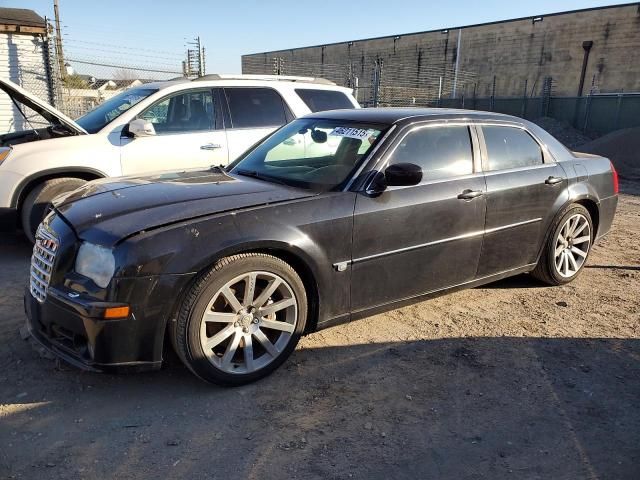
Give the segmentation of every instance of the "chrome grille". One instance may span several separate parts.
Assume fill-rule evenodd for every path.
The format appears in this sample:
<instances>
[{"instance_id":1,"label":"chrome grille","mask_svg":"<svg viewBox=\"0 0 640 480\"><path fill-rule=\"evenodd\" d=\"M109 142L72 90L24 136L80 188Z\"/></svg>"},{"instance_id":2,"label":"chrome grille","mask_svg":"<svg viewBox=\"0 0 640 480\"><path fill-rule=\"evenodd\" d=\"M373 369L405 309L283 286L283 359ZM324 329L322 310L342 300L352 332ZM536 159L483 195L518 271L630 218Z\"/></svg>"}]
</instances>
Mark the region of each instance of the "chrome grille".
<instances>
[{"instance_id":1,"label":"chrome grille","mask_svg":"<svg viewBox=\"0 0 640 480\"><path fill-rule=\"evenodd\" d=\"M37 229L33 252L31 260L30 279L30 291L33 297L40 302L44 302L51 277L59 244L54 235L41 226Z\"/></svg>"}]
</instances>

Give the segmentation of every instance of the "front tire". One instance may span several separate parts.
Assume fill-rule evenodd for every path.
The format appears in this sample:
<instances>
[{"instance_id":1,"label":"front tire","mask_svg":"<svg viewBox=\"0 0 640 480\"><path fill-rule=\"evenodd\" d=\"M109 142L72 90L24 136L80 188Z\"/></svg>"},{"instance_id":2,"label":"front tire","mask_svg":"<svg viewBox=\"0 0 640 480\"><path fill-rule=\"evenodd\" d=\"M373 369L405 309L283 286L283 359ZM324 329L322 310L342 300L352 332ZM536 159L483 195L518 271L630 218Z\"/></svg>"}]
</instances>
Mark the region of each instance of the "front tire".
<instances>
[{"instance_id":1,"label":"front tire","mask_svg":"<svg viewBox=\"0 0 640 480\"><path fill-rule=\"evenodd\" d=\"M574 280L582 270L590 253L594 238L593 223L588 210L580 204L572 204L566 208L552 226L551 233L545 244L541 257L532 275L541 281L550 285L561 285L566 284Z\"/></svg>"},{"instance_id":2,"label":"front tire","mask_svg":"<svg viewBox=\"0 0 640 480\"><path fill-rule=\"evenodd\" d=\"M47 207L54 198L60 194L74 190L87 182L83 179L67 177L68 178L57 178L45 181L33 188L26 197L22 205L21 212L21 222L24 234L31 243L35 243L35 234L38 227L44 217Z\"/></svg>"},{"instance_id":3,"label":"front tire","mask_svg":"<svg viewBox=\"0 0 640 480\"><path fill-rule=\"evenodd\" d=\"M304 330L307 318L307 298L303 282L293 268L281 259L269 255L256 253L231 256L218 261L213 268L199 278L187 293L179 309L177 319L170 330L173 345L184 364L195 374L206 381L225 386L241 385L255 381L268 375L280 366L294 350Z\"/></svg>"}]
</instances>

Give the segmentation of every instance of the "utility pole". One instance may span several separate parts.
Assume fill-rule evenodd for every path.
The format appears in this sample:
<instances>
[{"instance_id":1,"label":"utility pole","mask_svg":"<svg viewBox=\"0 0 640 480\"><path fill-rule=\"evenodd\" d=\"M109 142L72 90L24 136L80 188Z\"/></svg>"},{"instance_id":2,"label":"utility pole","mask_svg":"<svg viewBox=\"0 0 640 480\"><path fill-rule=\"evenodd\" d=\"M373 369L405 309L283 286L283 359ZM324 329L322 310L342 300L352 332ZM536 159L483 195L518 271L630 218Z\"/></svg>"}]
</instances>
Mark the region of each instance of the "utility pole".
<instances>
[{"instance_id":1,"label":"utility pole","mask_svg":"<svg viewBox=\"0 0 640 480\"><path fill-rule=\"evenodd\" d=\"M55 41L56 55L58 60L59 68L59 74L61 79L65 79L66 71L64 60L62 44L62 39L60 23L59 7L58 0L54 0L54 10L56 34L56 43Z\"/></svg>"},{"instance_id":2,"label":"utility pole","mask_svg":"<svg viewBox=\"0 0 640 480\"><path fill-rule=\"evenodd\" d=\"M196 74L199 77L204 76L206 70L205 65L204 53L205 51L204 47L202 47L200 38L199 36L194 39L194 42L187 42L187 45L192 45L196 47L195 49L187 49L187 68L185 69L187 76Z\"/></svg>"}]
</instances>

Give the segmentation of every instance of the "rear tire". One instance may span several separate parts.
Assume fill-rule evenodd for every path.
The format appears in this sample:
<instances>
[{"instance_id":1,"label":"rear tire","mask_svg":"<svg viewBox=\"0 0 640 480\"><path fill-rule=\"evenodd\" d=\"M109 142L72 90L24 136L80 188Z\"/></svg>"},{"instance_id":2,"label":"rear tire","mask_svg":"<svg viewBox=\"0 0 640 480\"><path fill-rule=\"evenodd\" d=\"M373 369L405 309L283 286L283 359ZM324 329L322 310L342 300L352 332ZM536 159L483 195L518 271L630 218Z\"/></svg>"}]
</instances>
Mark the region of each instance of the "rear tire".
<instances>
[{"instance_id":1,"label":"rear tire","mask_svg":"<svg viewBox=\"0 0 640 480\"><path fill-rule=\"evenodd\" d=\"M537 279L547 284L555 286L566 284L574 280L582 270L590 253L594 238L593 225L591 217L587 209L579 204L570 204L558 217L551 226L550 233L545 243L541 257L536 267L531 273Z\"/></svg>"},{"instance_id":2,"label":"rear tire","mask_svg":"<svg viewBox=\"0 0 640 480\"><path fill-rule=\"evenodd\" d=\"M178 311L177 319L170 330L173 345L182 362L197 376L206 381L225 386L243 385L267 376L280 366L294 350L305 328L308 308L304 284L294 269L280 258L264 254L254 253L237 255L221 259L207 272L199 278L186 294Z\"/></svg>"},{"instance_id":3,"label":"rear tire","mask_svg":"<svg viewBox=\"0 0 640 480\"><path fill-rule=\"evenodd\" d=\"M76 178L66 177L48 180L35 186L26 197L22 205L21 212L21 221L24 234L31 243L35 243L35 233L39 224L43 219L47 208L51 201L58 195L75 189L86 183L86 180Z\"/></svg>"}]
</instances>

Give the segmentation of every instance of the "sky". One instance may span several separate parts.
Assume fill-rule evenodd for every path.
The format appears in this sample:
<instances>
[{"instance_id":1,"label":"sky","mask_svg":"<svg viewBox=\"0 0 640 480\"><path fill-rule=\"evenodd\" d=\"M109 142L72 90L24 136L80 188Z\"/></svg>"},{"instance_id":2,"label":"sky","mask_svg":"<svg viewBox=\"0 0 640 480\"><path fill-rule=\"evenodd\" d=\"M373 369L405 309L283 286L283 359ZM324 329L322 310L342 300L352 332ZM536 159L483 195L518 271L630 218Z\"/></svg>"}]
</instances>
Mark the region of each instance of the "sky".
<instances>
[{"instance_id":1,"label":"sky","mask_svg":"<svg viewBox=\"0 0 640 480\"><path fill-rule=\"evenodd\" d=\"M458 0L450 2L432 2L425 0L387 0L351 1L345 0L299 1L272 0L263 2L242 0L217 2L200 0L184 0L180 2L164 0L111 0L99 2L83 0L59 0L63 37L63 47L67 58L81 61L179 71L188 43L199 35L206 50L206 73L241 73L241 55L252 53L445 28L622 3L616 2L577 0L537 0L533 2L482 0ZM53 18L53 0L0 0L0 6L32 9L42 16ZM98 71L99 67L75 63L74 67L81 73L90 73L87 69Z\"/></svg>"}]
</instances>

